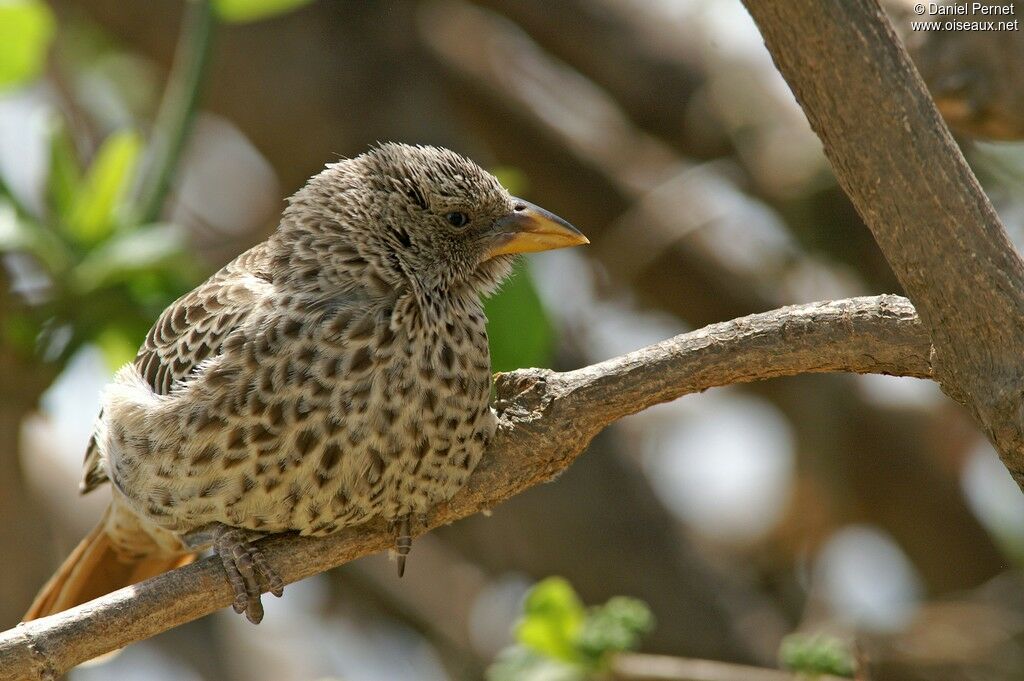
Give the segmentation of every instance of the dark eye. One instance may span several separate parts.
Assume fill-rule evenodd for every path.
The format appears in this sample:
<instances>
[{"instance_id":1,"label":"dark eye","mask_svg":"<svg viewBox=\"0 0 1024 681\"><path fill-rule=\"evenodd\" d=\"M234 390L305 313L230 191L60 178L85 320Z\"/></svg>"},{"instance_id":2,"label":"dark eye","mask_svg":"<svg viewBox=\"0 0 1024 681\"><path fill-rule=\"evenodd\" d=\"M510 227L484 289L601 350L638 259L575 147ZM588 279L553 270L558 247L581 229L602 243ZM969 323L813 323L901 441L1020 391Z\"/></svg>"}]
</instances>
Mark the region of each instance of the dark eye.
<instances>
[{"instance_id":1,"label":"dark eye","mask_svg":"<svg viewBox=\"0 0 1024 681\"><path fill-rule=\"evenodd\" d=\"M451 212L445 216L447 221L454 227L462 227L469 223L469 217L466 213L460 212Z\"/></svg>"}]
</instances>

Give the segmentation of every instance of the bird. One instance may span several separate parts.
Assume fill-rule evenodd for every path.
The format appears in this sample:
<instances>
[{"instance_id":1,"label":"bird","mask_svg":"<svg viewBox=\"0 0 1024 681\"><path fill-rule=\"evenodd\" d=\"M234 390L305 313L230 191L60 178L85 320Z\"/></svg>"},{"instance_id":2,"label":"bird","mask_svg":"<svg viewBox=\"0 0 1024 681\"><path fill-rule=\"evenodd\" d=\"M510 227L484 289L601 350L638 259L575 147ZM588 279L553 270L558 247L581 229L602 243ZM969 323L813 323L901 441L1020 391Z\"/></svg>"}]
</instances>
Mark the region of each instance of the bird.
<instances>
[{"instance_id":1,"label":"bird","mask_svg":"<svg viewBox=\"0 0 1024 681\"><path fill-rule=\"evenodd\" d=\"M281 597L284 585L255 542L277 532L319 537L381 517L393 528L400 576L410 549L412 524L465 485L496 429L497 418L489 403L492 379L483 299L496 291L511 272L518 254L590 243L574 226L548 211L510 194L496 177L466 157L438 146L380 143L359 156L330 163L289 199L276 231L166 308L148 333L134 361L120 369L106 388L85 460L82 494L110 483L111 501L97 527L80 543L36 597L24 620L55 613L185 564L209 548L218 557L234 593L233 608L255 624L263 620L262 592Z\"/></svg>"}]
</instances>

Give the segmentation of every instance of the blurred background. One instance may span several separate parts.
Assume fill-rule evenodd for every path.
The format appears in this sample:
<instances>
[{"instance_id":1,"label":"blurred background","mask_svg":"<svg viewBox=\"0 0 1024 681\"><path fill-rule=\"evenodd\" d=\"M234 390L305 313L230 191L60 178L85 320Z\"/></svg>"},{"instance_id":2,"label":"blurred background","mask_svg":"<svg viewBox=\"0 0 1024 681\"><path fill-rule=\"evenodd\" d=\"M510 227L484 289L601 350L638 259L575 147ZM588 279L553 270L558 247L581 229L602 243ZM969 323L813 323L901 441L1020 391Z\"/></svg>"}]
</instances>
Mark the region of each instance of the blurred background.
<instances>
[{"instance_id":1,"label":"blurred background","mask_svg":"<svg viewBox=\"0 0 1024 681\"><path fill-rule=\"evenodd\" d=\"M274 229L284 199L327 162L359 154L379 140L442 144L494 170L513 191L569 219L590 237L593 246L532 256L488 309L496 371L531 365L576 368L709 323L789 304L901 290L873 241L832 177L818 144L739 0L381 0L377 1L285 0L5 0L0 5L0 551L0 629L15 625L45 578L99 517L108 493L77 496L81 460L104 384L133 351L165 305ZM614 609L579 611L622 594L654 612L621 647L680 657L777 667L782 641L794 632L838 645L872 679L1018 679L1024 676L1024 497L963 411L929 382L876 376L800 376L691 396L622 421L597 438L586 455L557 481L417 541L404 580L382 556L371 557L287 588L284 599L266 599L267 619L256 629L228 610L130 647L112 661L72 671L70 679L346 680L581 679L594 671L523 633L524 596L536 582L557 574L543 593L586 619ZM916 59L1018 247L1024 242L1024 149L1019 145L1024 44L1019 34L908 34ZM893 2L894 19L903 27L903 6Z\"/></svg>"}]
</instances>

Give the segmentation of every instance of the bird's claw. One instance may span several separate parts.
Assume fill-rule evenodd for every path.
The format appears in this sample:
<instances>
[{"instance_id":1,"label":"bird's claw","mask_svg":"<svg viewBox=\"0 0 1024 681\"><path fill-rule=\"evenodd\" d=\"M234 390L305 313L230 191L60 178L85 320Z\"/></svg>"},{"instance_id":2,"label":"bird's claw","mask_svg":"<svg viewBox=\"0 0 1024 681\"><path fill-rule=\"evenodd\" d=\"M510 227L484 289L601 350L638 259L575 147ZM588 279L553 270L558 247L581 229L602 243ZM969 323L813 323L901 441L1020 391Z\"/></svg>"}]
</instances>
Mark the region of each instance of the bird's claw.
<instances>
[{"instance_id":1,"label":"bird's claw","mask_svg":"<svg viewBox=\"0 0 1024 681\"><path fill-rule=\"evenodd\" d=\"M220 558L228 580L234 590L235 596L232 606L236 613L244 613L250 622L257 624L263 619L264 613L260 595L266 590L279 598L283 593L283 581L279 575L269 564L259 547L253 543L260 537L241 529L221 525L215 533L213 549Z\"/></svg>"}]
</instances>

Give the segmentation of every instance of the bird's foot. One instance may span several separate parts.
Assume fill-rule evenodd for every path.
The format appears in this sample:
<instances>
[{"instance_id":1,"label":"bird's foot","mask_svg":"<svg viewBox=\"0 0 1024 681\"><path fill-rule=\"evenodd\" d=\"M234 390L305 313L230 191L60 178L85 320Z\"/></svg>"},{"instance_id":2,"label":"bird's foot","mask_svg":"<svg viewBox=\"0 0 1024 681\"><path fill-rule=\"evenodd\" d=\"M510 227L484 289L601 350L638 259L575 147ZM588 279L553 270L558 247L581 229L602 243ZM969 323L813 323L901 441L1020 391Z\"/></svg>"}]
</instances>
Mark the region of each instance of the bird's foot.
<instances>
[{"instance_id":1,"label":"bird's foot","mask_svg":"<svg viewBox=\"0 0 1024 681\"><path fill-rule=\"evenodd\" d=\"M278 598L283 594L283 580L269 564L261 550L255 543L262 535L245 530L224 525L217 525L213 531L213 549L222 562L227 578L235 593L233 608L239 614L244 613L247 619L254 624L258 624L263 618L264 612L261 600L261 593L268 591Z\"/></svg>"},{"instance_id":2,"label":"bird's foot","mask_svg":"<svg viewBox=\"0 0 1024 681\"><path fill-rule=\"evenodd\" d=\"M406 558L410 552L412 544L411 527L411 515L406 515L396 520L393 524L394 528L397 533L395 548L397 563L397 569L399 578L403 577L405 570Z\"/></svg>"}]
</instances>

